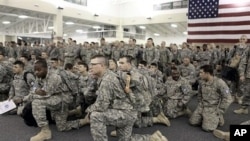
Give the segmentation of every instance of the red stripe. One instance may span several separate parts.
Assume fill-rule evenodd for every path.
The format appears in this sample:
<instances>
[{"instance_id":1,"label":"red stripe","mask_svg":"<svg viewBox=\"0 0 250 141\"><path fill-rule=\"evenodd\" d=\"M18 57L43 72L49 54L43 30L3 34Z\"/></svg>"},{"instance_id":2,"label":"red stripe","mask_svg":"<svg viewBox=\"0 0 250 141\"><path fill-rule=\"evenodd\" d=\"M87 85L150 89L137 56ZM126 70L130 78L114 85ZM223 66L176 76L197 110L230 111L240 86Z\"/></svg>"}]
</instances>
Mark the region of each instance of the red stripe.
<instances>
[{"instance_id":1,"label":"red stripe","mask_svg":"<svg viewBox=\"0 0 250 141\"><path fill-rule=\"evenodd\" d=\"M190 43L235 43L239 42L239 39L187 39L187 42Z\"/></svg>"},{"instance_id":2,"label":"red stripe","mask_svg":"<svg viewBox=\"0 0 250 141\"><path fill-rule=\"evenodd\" d=\"M250 30L233 30L231 31L188 31L188 35L208 35L215 34L213 35L223 34L227 35L228 34L250 34Z\"/></svg>"},{"instance_id":3,"label":"red stripe","mask_svg":"<svg viewBox=\"0 0 250 141\"><path fill-rule=\"evenodd\" d=\"M218 26L231 26L246 25L250 25L250 21L237 21L237 22L235 21L233 22L220 22L206 23L190 23L189 22L188 27L204 27L209 26L207 27Z\"/></svg>"},{"instance_id":4,"label":"red stripe","mask_svg":"<svg viewBox=\"0 0 250 141\"><path fill-rule=\"evenodd\" d=\"M233 13L219 13L218 17L236 17L249 16L250 15L250 11L245 12Z\"/></svg>"},{"instance_id":5,"label":"red stripe","mask_svg":"<svg viewBox=\"0 0 250 141\"><path fill-rule=\"evenodd\" d=\"M250 3L239 3L241 4L238 3L236 4L223 4L219 5L219 9L232 8L246 7L250 6Z\"/></svg>"}]
</instances>

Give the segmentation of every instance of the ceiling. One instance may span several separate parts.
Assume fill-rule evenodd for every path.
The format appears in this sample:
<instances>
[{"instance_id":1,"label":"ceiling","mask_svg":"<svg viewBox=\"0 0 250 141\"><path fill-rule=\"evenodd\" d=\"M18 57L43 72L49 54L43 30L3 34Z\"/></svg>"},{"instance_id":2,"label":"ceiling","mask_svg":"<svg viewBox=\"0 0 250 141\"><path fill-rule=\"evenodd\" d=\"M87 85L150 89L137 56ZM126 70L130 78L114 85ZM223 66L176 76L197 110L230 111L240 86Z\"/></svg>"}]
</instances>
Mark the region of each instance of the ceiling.
<instances>
[{"instance_id":1,"label":"ceiling","mask_svg":"<svg viewBox=\"0 0 250 141\"><path fill-rule=\"evenodd\" d=\"M53 21L54 15L49 14L45 13L37 12L21 9L10 7L0 5L0 34L22 35L39 36L48 36L50 37L53 25ZM69 36L77 34L82 34L92 32L99 32L104 29L107 30L115 30L115 25L108 25L100 22L90 21L68 17L63 17L63 32ZM187 26L187 22L180 22L178 23L173 23L178 26L175 28L171 27L171 23L150 24L144 25L138 25L123 27L126 28L137 27L141 26L145 26L143 34L152 35L155 33L160 34L160 36L177 35L183 35L183 32L186 31ZM25 15L29 18L19 18L18 15ZM98 29L93 29L93 26L99 26L102 28ZM70 22L68 21L75 23L72 25L67 25L66 22ZM76 33L76 30L82 30L82 33ZM9 24L3 24L4 21L9 21ZM126 0L122 1L126 3Z\"/></svg>"}]
</instances>

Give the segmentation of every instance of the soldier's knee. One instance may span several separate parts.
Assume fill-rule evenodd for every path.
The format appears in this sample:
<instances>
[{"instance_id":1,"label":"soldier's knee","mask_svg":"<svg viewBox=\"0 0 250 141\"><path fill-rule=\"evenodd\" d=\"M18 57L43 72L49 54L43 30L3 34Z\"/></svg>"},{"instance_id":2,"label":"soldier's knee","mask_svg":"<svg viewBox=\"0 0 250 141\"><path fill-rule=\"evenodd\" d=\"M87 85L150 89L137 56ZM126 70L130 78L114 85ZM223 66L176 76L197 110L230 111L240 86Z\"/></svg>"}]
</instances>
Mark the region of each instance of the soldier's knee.
<instances>
[{"instance_id":1,"label":"soldier's knee","mask_svg":"<svg viewBox=\"0 0 250 141\"><path fill-rule=\"evenodd\" d=\"M103 119L103 113L99 112L92 112L90 116L90 120L93 122L94 121L101 121L99 120Z\"/></svg>"}]
</instances>

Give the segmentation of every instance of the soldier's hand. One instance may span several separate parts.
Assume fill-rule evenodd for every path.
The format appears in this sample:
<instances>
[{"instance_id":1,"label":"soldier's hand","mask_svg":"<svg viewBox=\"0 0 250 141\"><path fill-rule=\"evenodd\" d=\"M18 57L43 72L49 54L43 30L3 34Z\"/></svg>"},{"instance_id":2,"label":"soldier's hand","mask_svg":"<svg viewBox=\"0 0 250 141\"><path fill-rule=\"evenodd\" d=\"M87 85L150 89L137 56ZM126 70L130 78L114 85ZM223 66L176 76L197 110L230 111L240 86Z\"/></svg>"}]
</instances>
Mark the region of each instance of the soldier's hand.
<instances>
[{"instance_id":1,"label":"soldier's hand","mask_svg":"<svg viewBox=\"0 0 250 141\"><path fill-rule=\"evenodd\" d=\"M241 80L242 82L245 81L245 77L243 76L241 76L240 78L240 82Z\"/></svg>"},{"instance_id":2,"label":"soldier's hand","mask_svg":"<svg viewBox=\"0 0 250 141\"><path fill-rule=\"evenodd\" d=\"M131 91L132 90L128 87L124 87L126 88L124 89L127 94L129 94Z\"/></svg>"},{"instance_id":3,"label":"soldier's hand","mask_svg":"<svg viewBox=\"0 0 250 141\"><path fill-rule=\"evenodd\" d=\"M35 94L42 96L45 96L46 94L46 92L44 90L40 89L36 89L35 92Z\"/></svg>"}]
</instances>

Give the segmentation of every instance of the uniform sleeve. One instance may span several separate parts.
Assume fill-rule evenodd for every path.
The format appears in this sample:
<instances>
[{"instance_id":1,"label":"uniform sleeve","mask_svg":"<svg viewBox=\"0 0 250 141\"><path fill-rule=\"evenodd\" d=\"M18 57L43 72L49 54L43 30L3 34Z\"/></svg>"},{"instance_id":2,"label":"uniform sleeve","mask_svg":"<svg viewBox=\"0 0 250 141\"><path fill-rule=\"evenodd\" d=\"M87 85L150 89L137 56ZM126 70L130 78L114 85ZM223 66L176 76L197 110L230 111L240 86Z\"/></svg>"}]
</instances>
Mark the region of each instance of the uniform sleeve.
<instances>
[{"instance_id":1,"label":"uniform sleeve","mask_svg":"<svg viewBox=\"0 0 250 141\"><path fill-rule=\"evenodd\" d=\"M229 87L227 85L223 80L219 80L219 84L218 87L220 90L221 97L221 101L219 107L219 109L223 112L225 112L232 102L232 99Z\"/></svg>"},{"instance_id":2,"label":"uniform sleeve","mask_svg":"<svg viewBox=\"0 0 250 141\"><path fill-rule=\"evenodd\" d=\"M106 82L103 80L100 85L96 93L97 94L97 98L94 104L93 104L86 110L89 112L97 111L100 112L106 111L110 105L111 95L112 97L112 92L115 91L116 87L115 85L111 86L110 82Z\"/></svg>"},{"instance_id":3,"label":"uniform sleeve","mask_svg":"<svg viewBox=\"0 0 250 141\"><path fill-rule=\"evenodd\" d=\"M185 80L181 86L181 90L183 94L182 102L183 104L187 104L189 101L191 97L191 90L192 90L191 86L188 81Z\"/></svg>"},{"instance_id":4,"label":"uniform sleeve","mask_svg":"<svg viewBox=\"0 0 250 141\"><path fill-rule=\"evenodd\" d=\"M34 84L35 80L35 76L29 73L27 75L27 82L29 86L29 88L32 88Z\"/></svg>"},{"instance_id":5,"label":"uniform sleeve","mask_svg":"<svg viewBox=\"0 0 250 141\"><path fill-rule=\"evenodd\" d=\"M241 60L240 60L238 69L239 73L240 76L244 76L245 75L245 71L247 66L247 58L249 50L250 49L248 49L244 51L241 57Z\"/></svg>"}]
</instances>

